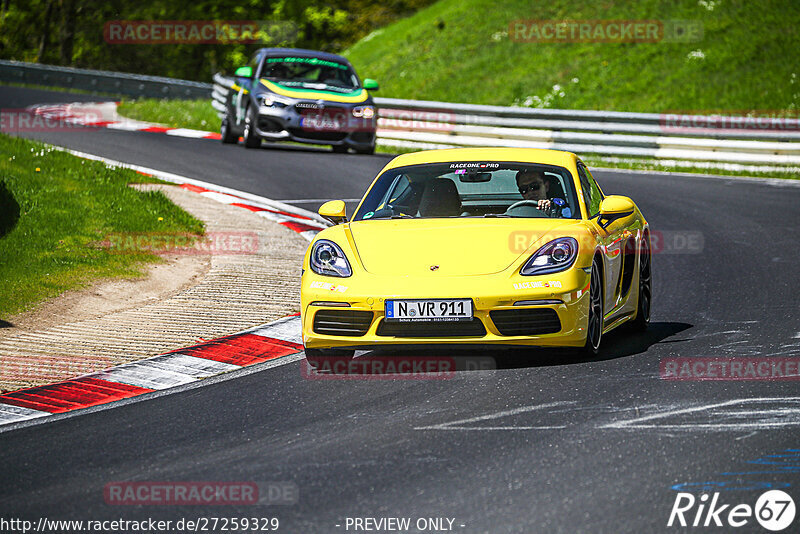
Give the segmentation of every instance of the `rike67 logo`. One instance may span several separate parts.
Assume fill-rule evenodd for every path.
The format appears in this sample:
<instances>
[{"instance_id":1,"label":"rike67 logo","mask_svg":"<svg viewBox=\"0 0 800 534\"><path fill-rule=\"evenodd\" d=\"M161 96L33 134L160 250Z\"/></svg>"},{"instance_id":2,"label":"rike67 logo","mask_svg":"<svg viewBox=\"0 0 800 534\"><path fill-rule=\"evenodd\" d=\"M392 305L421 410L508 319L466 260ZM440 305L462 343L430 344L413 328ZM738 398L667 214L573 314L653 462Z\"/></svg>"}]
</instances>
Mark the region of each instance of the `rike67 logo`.
<instances>
[{"instance_id":1,"label":"rike67 logo","mask_svg":"<svg viewBox=\"0 0 800 534\"><path fill-rule=\"evenodd\" d=\"M794 520L796 511L794 502L790 495L780 490L771 490L760 495L753 506L745 503L733 504L721 504L720 499L720 492L715 492L712 497L704 493L697 499L694 494L681 492L677 494L666 526L699 527L719 527L726 526L736 528L753 524L753 518L764 528L771 531L780 531L786 529Z\"/></svg>"}]
</instances>

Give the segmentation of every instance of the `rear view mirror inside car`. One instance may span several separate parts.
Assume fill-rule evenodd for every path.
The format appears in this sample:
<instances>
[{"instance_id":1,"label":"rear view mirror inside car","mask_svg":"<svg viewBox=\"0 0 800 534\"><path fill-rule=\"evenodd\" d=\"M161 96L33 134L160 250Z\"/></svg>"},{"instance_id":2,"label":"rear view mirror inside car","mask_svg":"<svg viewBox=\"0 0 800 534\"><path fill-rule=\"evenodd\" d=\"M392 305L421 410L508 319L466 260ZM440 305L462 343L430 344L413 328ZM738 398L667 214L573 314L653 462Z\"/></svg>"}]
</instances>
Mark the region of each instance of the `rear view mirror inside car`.
<instances>
[{"instance_id":1,"label":"rear view mirror inside car","mask_svg":"<svg viewBox=\"0 0 800 534\"><path fill-rule=\"evenodd\" d=\"M467 172L457 172L460 182L489 182L492 177L492 173L488 172L477 172L469 170L463 170Z\"/></svg>"}]
</instances>

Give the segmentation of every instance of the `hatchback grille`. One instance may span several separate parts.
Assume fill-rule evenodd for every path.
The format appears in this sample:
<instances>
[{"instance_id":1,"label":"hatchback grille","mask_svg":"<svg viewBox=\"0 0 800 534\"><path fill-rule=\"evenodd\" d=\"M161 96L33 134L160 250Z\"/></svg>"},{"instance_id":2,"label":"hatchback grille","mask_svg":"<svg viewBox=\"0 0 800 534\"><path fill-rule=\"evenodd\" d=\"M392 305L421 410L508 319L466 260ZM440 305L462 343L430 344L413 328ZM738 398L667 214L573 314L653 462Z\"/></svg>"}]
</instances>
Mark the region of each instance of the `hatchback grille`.
<instances>
[{"instance_id":1,"label":"hatchback grille","mask_svg":"<svg viewBox=\"0 0 800 534\"><path fill-rule=\"evenodd\" d=\"M318 310L314 316L313 329L315 333L326 335L341 336L364 336L368 331L372 321L373 316L373 312L369 311L345 310Z\"/></svg>"},{"instance_id":2,"label":"hatchback grille","mask_svg":"<svg viewBox=\"0 0 800 534\"><path fill-rule=\"evenodd\" d=\"M555 310L548 308L526 308L528 309L496 310L490 312L490 317L501 335L510 336L537 335L555 333L561 331L561 324L558 315Z\"/></svg>"},{"instance_id":3,"label":"hatchback grille","mask_svg":"<svg viewBox=\"0 0 800 534\"><path fill-rule=\"evenodd\" d=\"M398 337L481 337L485 335L486 331L481 321L477 318L474 318L470 321L412 322L391 322L381 321L376 332L377 336Z\"/></svg>"},{"instance_id":4,"label":"hatchback grille","mask_svg":"<svg viewBox=\"0 0 800 534\"><path fill-rule=\"evenodd\" d=\"M289 128L288 130L290 134L298 138L321 141L342 141L347 135L347 131L316 131L312 129L294 128Z\"/></svg>"}]
</instances>

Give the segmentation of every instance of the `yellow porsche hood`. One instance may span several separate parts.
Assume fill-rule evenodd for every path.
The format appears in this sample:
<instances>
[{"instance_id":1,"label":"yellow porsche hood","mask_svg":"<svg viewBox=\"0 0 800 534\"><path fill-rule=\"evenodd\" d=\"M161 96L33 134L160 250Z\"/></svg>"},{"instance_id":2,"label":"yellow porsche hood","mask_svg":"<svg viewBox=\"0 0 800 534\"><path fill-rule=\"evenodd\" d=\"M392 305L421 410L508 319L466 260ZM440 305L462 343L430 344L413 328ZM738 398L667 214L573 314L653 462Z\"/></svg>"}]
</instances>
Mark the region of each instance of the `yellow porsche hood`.
<instances>
[{"instance_id":1,"label":"yellow porsche hood","mask_svg":"<svg viewBox=\"0 0 800 534\"><path fill-rule=\"evenodd\" d=\"M430 276L435 272L437 276L459 276L482 275L500 272L510 267L522 255L529 255L545 242L569 233L573 226L576 233L585 230L581 222L561 219L543 219L455 218L451 219L414 219L359 221L349 225L356 251L366 271L373 274L397 276Z\"/></svg>"}]
</instances>

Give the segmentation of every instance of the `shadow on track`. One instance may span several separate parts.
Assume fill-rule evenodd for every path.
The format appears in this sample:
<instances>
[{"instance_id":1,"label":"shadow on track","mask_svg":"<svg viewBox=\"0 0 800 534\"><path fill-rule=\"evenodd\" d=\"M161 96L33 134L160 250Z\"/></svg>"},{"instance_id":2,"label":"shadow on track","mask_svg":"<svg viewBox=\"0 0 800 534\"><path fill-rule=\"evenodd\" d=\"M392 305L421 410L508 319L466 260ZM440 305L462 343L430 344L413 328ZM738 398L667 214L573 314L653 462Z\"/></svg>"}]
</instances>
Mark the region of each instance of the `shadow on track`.
<instances>
[{"instance_id":1,"label":"shadow on track","mask_svg":"<svg viewBox=\"0 0 800 534\"><path fill-rule=\"evenodd\" d=\"M403 374L403 369L412 369L417 364L429 365L438 372L459 372L518 369L538 367L570 365L591 362L607 361L631 356L645 352L653 345L664 342L668 338L694 326L690 324L673 322L652 322L646 332L631 332L616 330L604 337L600 354L595 357L587 357L575 349L559 348L504 348L493 346L477 348L473 346L413 348L396 347L360 352L355 359L334 356L325 358L319 368L325 373L363 375L378 374L382 375ZM670 342L680 342L685 340L675 340Z\"/></svg>"}]
</instances>

